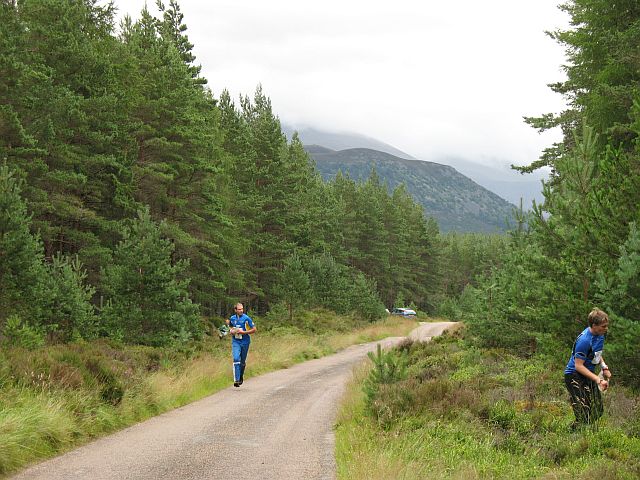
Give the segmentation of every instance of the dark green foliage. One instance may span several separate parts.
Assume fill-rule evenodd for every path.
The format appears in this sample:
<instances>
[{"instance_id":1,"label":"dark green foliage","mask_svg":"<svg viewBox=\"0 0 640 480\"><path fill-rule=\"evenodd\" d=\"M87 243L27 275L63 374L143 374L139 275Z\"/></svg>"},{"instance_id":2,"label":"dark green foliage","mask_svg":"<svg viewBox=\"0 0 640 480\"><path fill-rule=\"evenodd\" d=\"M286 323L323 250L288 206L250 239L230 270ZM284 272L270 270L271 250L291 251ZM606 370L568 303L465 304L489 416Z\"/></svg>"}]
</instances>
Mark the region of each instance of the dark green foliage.
<instances>
[{"instance_id":1,"label":"dark green foliage","mask_svg":"<svg viewBox=\"0 0 640 480\"><path fill-rule=\"evenodd\" d=\"M180 277L188 266L185 261L172 262L173 244L161 235L161 229L165 226L155 224L151 218L148 210L140 210L137 219L123 229L123 239L116 247L112 263L103 269L103 286L108 303L101 312L107 335L121 339L131 343L141 343L151 345L166 345L173 342L201 336L202 332L198 316L198 306L189 299L187 289L188 281Z\"/></svg>"},{"instance_id":2,"label":"dark green foliage","mask_svg":"<svg viewBox=\"0 0 640 480\"><path fill-rule=\"evenodd\" d=\"M326 308L336 312L345 314L352 313L357 317L372 321L384 317L384 305L381 301L377 292L375 282L357 270L340 264L329 254L325 254L312 257L306 264L306 267L310 281L310 288L312 305Z\"/></svg>"},{"instance_id":3,"label":"dark green foliage","mask_svg":"<svg viewBox=\"0 0 640 480\"><path fill-rule=\"evenodd\" d=\"M349 260L351 264L369 276L382 282L390 278L390 247L388 231L385 227L385 201L388 197L386 190L381 184L375 170L372 170L370 175L366 182L357 186L354 197L344 198L347 202L347 208L350 212L348 229L344 236L344 241L350 254Z\"/></svg>"},{"instance_id":4,"label":"dark green foliage","mask_svg":"<svg viewBox=\"0 0 640 480\"><path fill-rule=\"evenodd\" d=\"M309 299L309 292L310 282L309 277L303 266L301 259L296 253L286 260L281 276L281 280L279 281L276 289L279 298L287 304L289 316L289 322L293 322L293 314L294 306L298 308L304 307Z\"/></svg>"},{"instance_id":5,"label":"dark green foliage","mask_svg":"<svg viewBox=\"0 0 640 480\"><path fill-rule=\"evenodd\" d=\"M640 367L633 338L637 337L638 305L638 235L636 226L640 218L640 142L637 62L631 53L638 46L640 13L635 2L607 2L600 0L572 0L560 7L571 15L571 28L551 35L567 48L567 81L551 86L569 101L568 109L558 116L548 115L528 121L541 130L561 125L564 135L563 143L547 150L539 161L520 170L530 171L545 165L552 167L551 179L544 184L544 204L534 206L532 215L516 214L518 225L490 268L482 268L477 260L470 262L480 274L464 294L465 308L460 308L461 299L444 303L444 307L467 321L480 345L505 347L526 357L538 351L549 351L566 362L575 335L586 326L586 315L595 305L605 309L613 319L604 357L616 367L616 378L637 387Z\"/></svg>"},{"instance_id":6,"label":"dark green foliage","mask_svg":"<svg viewBox=\"0 0 640 480\"><path fill-rule=\"evenodd\" d=\"M364 318L370 321L374 321L381 318L385 315L385 307L377 295L375 282L369 279L364 274L357 272L350 282L350 300L349 304L350 310L354 312L357 316Z\"/></svg>"},{"instance_id":7,"label":"dark green foliage","mask_svg":"<svg viewBox=\"0 0 640 480\"><path fill-rule=\"evenodd\" d=\"M612 315L612 327L607 348L611 353L610 358L614 358L622 367L619 372L621 378L626 384L637 385L640 377L640 367L635 346L640 333L640 235L635 222L630 225L629 237L621 247L617 268L609 279L601 275L598 285L601 301L608 311L618 313Z\"/></svg>"},{"instance_id":8,"label":"dark green foliage","mask_svg":"<svg viewBox=\"0 0 640 480\"><path fill-rule=\"evenodd\" d=\"M144 10L140 22L126 27L124 35L126 46L136 64L135 83L132 87L132 117L136 152L131 169L136 182L133 194L137 200L150 206L153 217L167 221L167 233L175 243L177 257L190 260L189 272L192 279L190 289L194 299L205 306L209 312L216 307L215 301L222 299L230 281L226 272L233 249L228 240L233 227L227 211L229 179L221 167L220 136L217 111L210 93L204 90L191 63L190 45L184 36L185 29L176 3L172 1L161 22Z\"/></svg>"},{"instance_id":9,"label":"dark green foliage","mask_svg":"<svg viewBox=\"0 0 640 480\"><path fill-rule=\"evenodd\" d=\"M94 309L90 302L95 289L85 285L86 275L80 262L57 254L49 265L44 263L42 246L38 238L29 232L30 218L27 214L26 207L20 195L20 184L5 165L0 170L0 276L3 286L0 296L0 322L12 314L21 315L24 323L16 315L5 334L22 344L26 341L30 346L33 342L26 337L41 335L45 331L50 332L54 338L65 341L75 338L90 338L96 334L96 318ZM18 339L24 337L24 341Z\"/></svg>"},{"instance_id":10,"label":"dark green foliage","mask_svg":"<svg viewBox=\"0 0 640 480\"><path fill-rule=\"evenodd\" d=\"M355 267L376 282L377 291L384 304L391 306L399 293L408 301L412 301L425 310L433 310L440 287L438 227L433 221L425 219L422 209L416 205L403 187L398 187L391 196L387 192L387 186L381 184L376 172L372 169L370 178L364 184L358 184L348 177L337 175L331 185L341 205L339 216L341 223L340 245L335 252L335 259L343 259L346 263Z\"/></svg>"},{"instance_id":11,"label":"dark green foliage","mask_svg":"<svg viewBox=\"0 0 640 480\"><path fill-rule=\"evenodd\" d=\"M163 16L162 20L159 24L159 30L164 40L172 43L179 53L182 60L188 67L189 74L193 77L195 83L199 84L203 84L207 83L206 79L198 77L202 67L193 65L196 57L191 53L194 45L190 43L186 34L187 27L183 22L184 16L181 12L177 0L170 0L168 9L161 0L156 0L156 4Z\"/></svg>"},{"instance_id":12,"label":"dark green foliage","mask_svg":"<svg viewBox=\"0 0 640 480\"><path fill-rule=\"evenodd\" d=\"M45 254L49 259L56 250L77 254L84 248L97 249L100 245L100 237L109 227L102 217L120 213L119 206L113 204L121 184L126 181L121 166L124 129L121 125L126 109L121 102L123 89L118 74L125 73L116 59L122 50L111 34L112 6L100 7L91 2L48 0L43 2L24 1L9 14L20 27L13 31L17 49L4 58L17 75L15 87L0 93L3 103L7 103L24 131L23 139L6 151L6 160L28 178L28 188L24 191L34 215L34 226L41 233L45 246ZM91 259L91 255L80 255L83 260ZM97 270L97 266L88 262L90 269Z\"/></svg>"},{"instance_id":13,"label":"dark green foliage","mask_svg":"<svg viewBox=\"0 0 640 480\"><path fill-rule=\"evenodd\" d=\"M611 317L611 329L605 346L606 350L606 357L610 363L616 361L616 379L627 385L638 386L638 380L640 373L640 363L637 357L637 342L640 337L640 323L637 318L629 319L613 315Z\"/></svg>"},{"instance_id":14,"label":"dark green foliage","mask_svg":"<svg viewBox=\"0 0 640 480\"><path fill-rule=\"evenodd\" d=\"M325 253L321 255L315 255L303 261L295 254L286 260L281 279L275 288L286 305L289 312L289 320L292 321L293 306L307 306L315 308L319 307L342 314L352 314L357 318L373 321L385 316L384 306L377 293L375 283L356 270L337 263L331 255Z\"/></svg>"},{"instance_id":15,"label":"dark green foliage","mask_svg":"<svg viewBox=\"0 0 640 480\"><path fill-rule=\"evenodd\" d=\"M98 318L90 301L96 289L85 285L87 275L78 259L71 259L58 253L48 267L47 289L46 302L43 306L46 313L46 327L58 340L65 341L82 338L86 339L95 338L98 333Z\"/></svg>"},{"instance_id":16,"label":"dark green foliage","mask_svg":"<svg viewBox=\"0 0 640 480\"><path fill-rule=\"evenodd\" d=\"M338 313L348 313L350 309L348 291L349 285L348 272L348 268L337 262L330 254L326 253L325 254L313 256L305 262L310 282L310 287L313 297L314 304L334 311Z\"/></svg>"},{"instance_id":17,"label":"dark green foliage","mask_svg":"<svg viewBox=\"0 0 640 480\"><path fill-rule=\"evenodd\" d=\"M375 353L369 351L368 356L373 363L373 367L367 385L372 386L379 384L390 384L402 380L406 377L406 359L401 355L394 354L390 351L383 351L378 343Z\"/></svg>"},{"instance_id":18,"label":"dark green foliage","mask_svg":"<svg viewBox=\"0 0 640 480\"><path fill-rule=\"evenodd\" d=\"M442 267L442 293L447 296L459 296L467 286L478 286L478 280L488 275L496 268L500 268L505 250L509 244L509 235L489 235L470 233L463 234L452 232L440 237L442 247L440 260Z\"/></svg>"},{"instance_id":19,"label":"dark green foliage","mask_svg":"<svg viewBox=\"0 0 640 480\"><path fill-rule=\"evenodd\" d=\"M0 325L12 314L24 315L32 325L38 321L42 314L42 307L41 303L44 293L44 283L46 272L43 262L42 244L38 238L32 234L29 229L31 219L27 212L27 208L21 196L21 183L5 164L0 169L0 283L2 287L0 291Z\"/></svg>"},{"instance_id":20,"label":"dark green foliage","mask_svg":"<svg viewBox=\"0 0 640 480\"><path fill-rule=\"evenodd\" d=\"M230 169L232 184L233 209L239 228L232 234L239 236L237 241L244 250L240 256L240 263L236 268L245 266L243 274L255 277L258 308L264 310L270 297L275 296L274 288L286 257L294 246L304 252L320 249L325 242L326 230L321 228L316 231L311 228L317 225L321 213L312 203L322 197L317 193L321 188L306 154L296 137L288 146L279 122L272 110L270 101L259 86L252 100L247 97L241 98L241 111L237 111L226 94L221 100L223 127L236 138L225 138L225 143L237 155Z\"/></svg>"},{"instance_id":21,"label":"dark green foliage","mask_svg":"<svg viewBox=\"0 0 640 480\"><path fill-rule=\"evenodd\" d=\"M524 356L531 356L537 348L534 332L562 332L563 322L567 321L567 303L566 296L560 294L562 287L558 288L547 278L536 270L546 260L533 245L526 240L521 242L514 238L512 242L502 254L502 266L492 271L481 283L479 288L466 290L461 298L465 303L467 319L471 330L486 346L507 348Z\"/></svg>"},{"instance_id":22,"label":"dark green foliage","mask_svg":"<svg viewBox=\"0 0 640 480\"><path fill-rule=\"evenodd\" d=\"M634 319L640 319L640 233L634 221L629 227L629 235L626 241L620 248L620 253L617 266L611 276L607 277L603 274L599 277L597 287L600 292L599 296L608 309L613 309L621 315L627 318Z\"/></svg>"},{"instance_id":23,"label":"dark green foliage","mask_svg":"<svg viewBox=\"0 0 640 480\"><path fill-rule=\"evenodd\" d=\"M573 131L581 132L585 123L593 127L602 135L598 143L602 147L608 144L616 148L633 149L638 133L631 128L634 119L629 115L632 104L637 100L638 91L637 86L640 76L637 58L635 54L640 37L640 8L634 0L611 2L604 0L571 0L561 5L561 9L570 15L572 25L569 29L550 32L550 36L564 46L568 61L564 68L568 79L551 85L552 89L567 99L568 108L559 115L546 114L538 118L527 118L528 123L542 131L560 125L565 136L564 142L547 149L541 159L522 171L529 171L544 165L554 166L556 160L567 150L573 149Z\"/></svg>"},{"instance_id":24,"label":"dark green foliage","mask_svg":"<svg viewBox=\"0 0 640 480\"><path fill-rule=\"evenodd\" d=\"M441 291L442 279L446 272L441 268L442 260L439 227L433 218L425 219L423 209L411 197L403 185L394 189L393 194L387 206L386 227L389 236L390 276L384 283L383 299L390 307L393 301L401 295L406 305L393 305L399 307L406 306L407 302L427 312L434 312Z\"/></svg>"}]
</instances>

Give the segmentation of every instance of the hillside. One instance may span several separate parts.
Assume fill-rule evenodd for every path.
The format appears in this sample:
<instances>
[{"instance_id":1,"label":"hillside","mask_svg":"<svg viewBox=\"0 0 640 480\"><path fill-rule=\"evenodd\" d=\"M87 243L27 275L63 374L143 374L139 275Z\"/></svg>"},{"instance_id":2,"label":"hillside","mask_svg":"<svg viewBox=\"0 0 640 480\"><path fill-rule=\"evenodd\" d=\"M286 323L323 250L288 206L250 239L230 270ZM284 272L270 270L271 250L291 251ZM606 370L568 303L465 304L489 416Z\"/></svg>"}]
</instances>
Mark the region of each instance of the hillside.
<instances>
[{"instance_id":1,"label":"hillside","mask_svg":"<svg viewBox=\"0 0 640 480\"><path fill-rule=\"evenodd\" d=\"M390 190L403 182L416 201L423 205L426 213L436 218L442 231L488 232L503 231L506 227L507 219L512 217L514 206L494 193L479 185L450 166L425 161L404 159L387 153L365 148L357 148L335 151L328 148L315 145L310 145L305 147L316 163L317 167L324 179L333 178L339 170L355 179L366 179L374 166L382 179L388 183Z\"/></svg>"},{"instance_id":2,"label":"hillside","mask_svg":"<svg viewBox=\"0 0 640 480\"><path fill-rule=\"evenodd\" d=\"M543 201L541 181L548 178L548 172L541 170L524 175L517 172L510 167L511 162L507 159L492 158L484 162L458 156L436 156L428 157L429 161L444 165L449 165L465 176L511 203L518 205L522 199L525 210L529 210L534 199L539 205ZM306 127L297 129L283 122L282 129L288 139L292 138L293 132L297 131L300 138L304 145L316 147L321 146L336 151L358 148L365 148L388 153L398 158L416 160L417 158L389 144L367 136L355 133L340 132L331 132L317 128ZM428 160L424 156L421 160Z\"/></svg>"}]
</instances>

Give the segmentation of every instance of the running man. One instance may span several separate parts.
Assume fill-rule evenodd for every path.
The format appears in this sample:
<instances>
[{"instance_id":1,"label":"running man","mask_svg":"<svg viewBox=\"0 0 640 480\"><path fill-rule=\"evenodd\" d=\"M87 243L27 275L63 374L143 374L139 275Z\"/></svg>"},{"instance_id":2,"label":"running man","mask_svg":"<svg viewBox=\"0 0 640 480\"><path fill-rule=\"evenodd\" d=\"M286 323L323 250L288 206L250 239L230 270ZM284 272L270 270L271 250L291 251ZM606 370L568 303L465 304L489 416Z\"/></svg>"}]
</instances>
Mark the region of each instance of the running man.
<instances>
[{"instance_id":1,"label":"running man","mask_svg":"<svg viewBox=\"0 0 640 480\"><path fill-rule=\"evenodd\" d=\"M234 387L239 387L243 382L243 377L246 365L246 360L251 340L250 335L256 332L256 328L254 322L248 315L244 314L244 307L242 303L237 303L234 308L236 313L229 318L226 322L230 327L230 333L232 336L232 351L234 375Z\"/></svg>"}]
</instances>

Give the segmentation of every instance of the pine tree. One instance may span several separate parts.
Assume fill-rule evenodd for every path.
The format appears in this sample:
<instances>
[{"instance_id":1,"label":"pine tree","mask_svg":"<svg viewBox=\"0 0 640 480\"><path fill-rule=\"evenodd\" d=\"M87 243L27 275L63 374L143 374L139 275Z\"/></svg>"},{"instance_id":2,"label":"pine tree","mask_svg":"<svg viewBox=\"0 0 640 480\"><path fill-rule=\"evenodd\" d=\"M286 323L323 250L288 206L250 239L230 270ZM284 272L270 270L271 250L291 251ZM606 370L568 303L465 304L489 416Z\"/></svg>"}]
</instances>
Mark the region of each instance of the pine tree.
<instances>
[{"instance_id":1,"label":"pine tree","mask_svg":"<svg viewBox=\"0 0 640 480\"><path fill-rule=\"evenodd\" d=\"M128 181L122 168L121 157L126 145L123 125L126 112L121 78L127 78L126 72L119 62L121 50L116 39L112 36L113 6L100 7L94 2L79 2L64 0L47 0L42 2L23 2L6 17L21 27L12 30L13 47L0 57L0 69L9 69L12 84L7 90L0 87L0 103L10 105L11 115L24 133L21 140L6 146L5 155L9 164L17 168L29 179L24 195L33 214L34 229L42 233L47 258L52 258L56 251L79 253L94 274L108 249L101 244L110 231L110 223L105 217L119 216L126 201L123 187Z\"/></svg>"},{"instance_id":2,"label":"pine tree","mask_svg":"<svg viewBox=\"0 0 640 480\"><path fill-rule=\"evenodd\" d=\"M346 266L339 263L328 253L324 253L311 257L305 261L305 270L308 274L310 284L311 298L310 302L315 306L323 307L341 314L349 313L351 309L351 304L352 296L350 295L351 285L352 287L349 269Z\"/></svg>"},{"instance_id":3,"label":"pine tree","mask_svg":"<svg viewBox=\"0 0 640 480\"><path fill-rule=\"evenodd\" d=\"M309 235L309 244L306 251L310 254L320 254L324 252L330 252L334 258L342 260L346 257L342 247L344 243L342 221L344 213L343 204L332 184L324 182L318 172L315 172L306 192L306 207L308 211L307 228Z\"/></svg>"},{"instance_id":4,"label":"pine tree","mask_svg":"<svg viewBox=\"0 0 640 480\"><path fill-rule=\"evenodd\" d=\"M628 319L640 319L640 232L636 223L631 222L628 238L620 248L620 255L617 262L617 267L611 276L607 277L601 271L597 283L598 292L597 298L604 302L609 309Z\"/></svg>"},{"instance_id":5,"label":"pine tree","mask_svg":"<svg viewBox=\"0 0 640 480\"><path fill-rule=\"evenodd\" d=\"M132 168L136 180L134 196L142 203L150 205L152 217L166 221L168 234L175 243L175 254L178 258L190 259L189 272L192 279L190 290L193 298L204 305L209 313L218 311L232 277L228 274L230 257L234 255L235 249L230 240L234 225L229 215L229 205L232 201L228 177L221 148L222 135L219 129L219 112L209 91L202 87L202 82L194 81L195 72L189 64L192 60L191 45L183 34L186 29L176 3L171 1L169 9L161 8L164 15L162 20L156 19L145 9L139 22L128 26L124 36L128 51L136 59L138 70L136 76L134 113L137 123L135 131L137 157Z\"/></svg>"},{"instance_id":6,"label":"pine tree","mask_svg":"<svg viewBox=\"0 0 640 480\"><path fill-rule=\"evenodd\" d=\"M634 221L630 226L629 235L625 243L621 246L617 269L609 279L602 275L598 280L597 285L599 292L596 297L609 312L616 312L612 316L615 323L615 328L612 332L606 354L616 359L616 363L620 364L620 377L625 383L636 387L640 386L640 360L637 354L637 340L640 335L640 282L640 231Z\"/></svg>"},{"instance_id":7,"label":"pine tree","mask_svg":"<svg viewBox=\"0 0 640 480\"><path fill-rule=\"evenodd\" d=\"M322 188L318 177L301 143L296 136L288 145L278 119L272 111L271 103L259 85L253 98L241 97L241 111L236 110L227 93L223 92L220 102L222 128L224 135L223 146L230 155L229 162L232 182L233 212L239 228L235 240L245 252L240 261L243 266L246 287L249 291L242 296L257 296L258 310L266 310L270 297L277 296L274 290L286 258L294 247L302 252L319 251L325 244L323 237L327 230L317 232L312 229L311 219L318 225L322 214L313 204Z\"/></svg>"},{"instance_id":8,"label":"pine tree","mask_svg":"<svg viewBox=\"0 0 640 480\"><path fill-rule=\"evenodd\" d=\"M560 126L564 135L563 142L546 149L540 160L518 170L531 171L546 165L554 167L555 160L574 147L575 132L582 133L585 123L594 128L599 137L599 148L609 144L615 148L621 147L625 150L633 150L637 132L630 128L629 110L637 96L637 85L640 78L640 73L635 55L640 39L640 7L635 0L611 2L607 0L569 0L558 7L569 14L571 29L549 32L550 36L564 46L568 62L564 67L568 79L551 85L552 90L562 95L568 101L568 108L559 115L546 114L536 118L528 118L527 122L541 131Z\"/></svg>"},{"instance_id":9,"label":"pine tree","mask_svg":"<svg viewBox=\"0 0 640 480\"><path fill-rule=\"evenodd\" d=\"M229 279L226 293L229 299L249 298L259 291L256 275L253 269L253 239L258 230L257 219L261 208L262 200L254 189L255 169L254 155L251 143L251 134L249 126L231 99L228 91L224 90L219 98L220 120L220 128L222 136L223 163L229 176L229 215L233 220L233 230L229 233L232 249L229 253L228 261Z\"/></svg>"},{"instance_id":10,"label":"pine tree","mask_svg":"<svg viewBox=\"0 0 640 480\"><path fill-rule=\"evenodd\" d=\"M343 175L340 170L336 176L330 184L333 195L336 200L336 205L335 214L339 231L338 239L340 243L331 252L337 262L349 265L353 265L353 260L358 254L355 241L358 235L356 220L359 214L356 206L357 188L356 182L347 175Z\"/></svg>"},{"instance_id":11,"label":"pine tree","mask_svg":"<svg viewBox=\"0 0 640 480\"><path fill-rule=\"evenodd\" d=\"M356 185L350 180L336 177L335 184L345 205L344 228L343 235L344 249L348 256L348 264L363 272L367 277L377 281L379 290L387 300L391 275L389 235L385 223L385 211L388 201L388 194L385 186L381 182L374 169L365 184Z\"/></svg>"},{"instance_id":12,"label":"pine tree","mask_svg":"<svg viewBox=\"0 0 640 480\"><path fill-rule=\"evenodd\" d=\"M319 222L314 221L314 216L321 215L313 201L317 198L315 189L319 187L318 177L319 176L297 133L294 134L287 148L284 168L287 173L284 179L283 189L289 194L288 201L289 206L286 211L286 236L288 241L302 251L318 251L325 244L323 230L318 231L312 228Z\"/></svg>"},{"instance_id":13,"label":"pine tree","mask_svg":"<svg viewBox=\"0 0 640 480\"><path fill-rule=\"evenodd\" d=\"M172 262L173 244L162 236L163 222L159 225L152 220L148 209L138 211L138 218L123 230L123 240L117 245L112 263L106 266L103 271L103 285L108 301L101 313L106 329L105 333L110 336L118 337L132 343L142 343L152 345L166 345L174 341L197 337L202 334L202 328L199 323L198 306L192 303L188 295L187 287L189 281L182 276L188 266L186 261Z\"/></svg>"},{"instance_id":14,"label":"pine tree","mask_svg":"<svg viewBox=\"0 0 640 480\"><path fill-rule=\"evenodd\" d=\"M163 17L159 24L159 30L162 37L173 44L179 53L181 58L187 67L190 74L196 84L203 85L207 83L206 79L200 77L201 66L192 65L196 58L192 51L194 46L189 40L186 34L187 26L183 23L184 17L176 0L170 0L168 9L161 0L156 0L156 4Z\"/></svg>"},{"instance_id":15,"label":"pine tree","mask_svg":"<svg viewBox=\"0 0 640 480\"><path fill-rule=\"evenodd\" d=\"M81 338L86 339L96 338L98 331L98 318L91 302L95 289L86 284L87 275L81 263L77 258L71 259L58 253L54 257L48 268L46 303L44 307L47 316L46 323L48 329L60 341L69 341Z\"/></svg>"},{"instance_id":16,"label":"pine tree","mask_svg":"<svg viewBox=\"0 0 640 480\"><path fill-rule=\"evenodd\" d=\"M408 209L408 223L413 233L411 241L410 255L407 268L409 271L406 275L407 282L404 290L410 293L410 299L418 306L428 312L434 312L441 291L442 273L441 253L439 237L440 236L438 224L433 218L425 218L422 207L414 203L412 208Z\"/></svg>"},{"instance_id":17,"label":"pine tree","mask_svg":"<svg viewBox=\"0 0 640 480\"><path fill-rule=\"evenodd\" d=\"M254 262L252 268L256 276L258 291L265 292L259 298L260 308L265 309L267 302L266 298L270 296L283 262L294 245L287 239L287 219L293 193L286 189L288 175L286 157L287 144L278 119L273 113L270 100L258 85L252 103L247 97L242 100L243 116L250 129L254 165L246 172L248 177L243 188L253 190L259 199L259 209L256 217L252 219L256 230L251 239Z\"/></svg>"},{"instance_id":18,"label":"pine tree","mask_svg":"<svg viewBox=\"0 0 640 480\"><path fill-rule=\"evenodd\" d=\"M552 85L553 90L564 95L569 104L567 110L558 116L548 115L527 121L541 130L561 125L564 135L563 143L546 151L541 160L520 170L529 171L547 164L553 168L552 177L544 186L545 202L534 207L535 216L531 220L531 254L525 267L519 266L520 277L538 277L523 288L525 293L532 291L532 285L537 285L538 291L530 300L537 312L549 312L554 326L560 332L574 331L574 322L580 322L596 301L610 306L610 313L617 314L621 305L610 300L614 290L607 288L616 283L621 247L630 236L629 224L640 219L640 176L638 172L639 108L637 102L638 67L631 52L636 52L639 38L640 10L636 1L608 2L601 0L571 0L560 7L571 16L571 28L552 33L552 37L567 48L567 81ZM522 298L522 292L512 291L513 299ZM542 277L554 287L541 281Z\"/></svg>"},{"instance_id":19,"label":"pine tree","mask_svg":"<svg viewBox=\"0 0 640 480\"><path fill-rule=\"evenodd\" d=\"M30 233L30 217L27 212L26 204L21 197L21 183L5 164L0 169L0 283L2 287L0 291L0 329L8 317L13 314L19 314L37 325L43 310L42 300L44 291L41 285L46 274L43 263L43 251L40 239Z\"/></svg>"},{"instance_id":20,"label":"pine tree","mask_svg":"<svg viewBox=\"0 0 640 480\"><path fill-rule=\"evenodd\" d=\"M358 317L364 318L369 321L374 321L382 318L385 314L385 307L378 294L378 290L374 281L367 278L361 272L357 272L351 277L350 299L349 306L351 311Z\"/></svg>"},{"instance_id":21,"label":"pine tree","mask_svg":"<svg viewBox=\"0 0 640 480\"><path fill-rule=\"evenodd\" d=\"M308 274L304 269L302 261L298 255L295 253L285 260L283 271L281 274L281 278L275 290L278 294L278 298L285 302L288 308L289 314L289 321L293 322L294 307L303 308L307 303L310 296L310 282Z\"/></svg>"}]
</instances>

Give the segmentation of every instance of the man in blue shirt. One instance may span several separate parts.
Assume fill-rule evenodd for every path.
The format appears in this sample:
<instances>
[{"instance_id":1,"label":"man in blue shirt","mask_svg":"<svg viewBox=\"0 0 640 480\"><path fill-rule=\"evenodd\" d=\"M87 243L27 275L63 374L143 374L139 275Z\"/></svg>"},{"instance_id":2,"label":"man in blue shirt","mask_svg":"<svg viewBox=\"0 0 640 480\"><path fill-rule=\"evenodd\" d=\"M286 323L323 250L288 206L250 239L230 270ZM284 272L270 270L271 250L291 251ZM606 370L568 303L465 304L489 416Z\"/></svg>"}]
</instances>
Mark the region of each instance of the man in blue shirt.
<instances>
[{"instance_id":1,"label":"man in blue shirt","mask_svg":"<svg viewBox=\"0 0 640 480\"><path fill-rule=\"evenodd\" d=\"M236 313L229 318L226 322L230 329L230 333L232 336L232 350L234 374L234 387L239 387L243 382L243 377L245 369L247 356L251 340L250 335L256 332L256 328L254 322L248 315L244 314L244 307L242 303L237 303L234 308Z\"/></svg>"},{"instance_id":2,"label":"man in blue shirt","mask_svg":"<svg viewBox=\"0 0 640 480\"><path fill-rule=\"evenodd\" d=\"M602 310L595 308L588 315L588 327L579 335L574 344L571 356L565 369L565 384L570 396L573 410L576 419L572 427L595 422L603 413L602 400L600 390L604 391L608 386L608 380L612 377L609 369L602 356L605 336L608 330L609 322L608 315ZM601 368L604 378L600 378L595 372L597 365Z\"/></svg>"}]
</instances>

